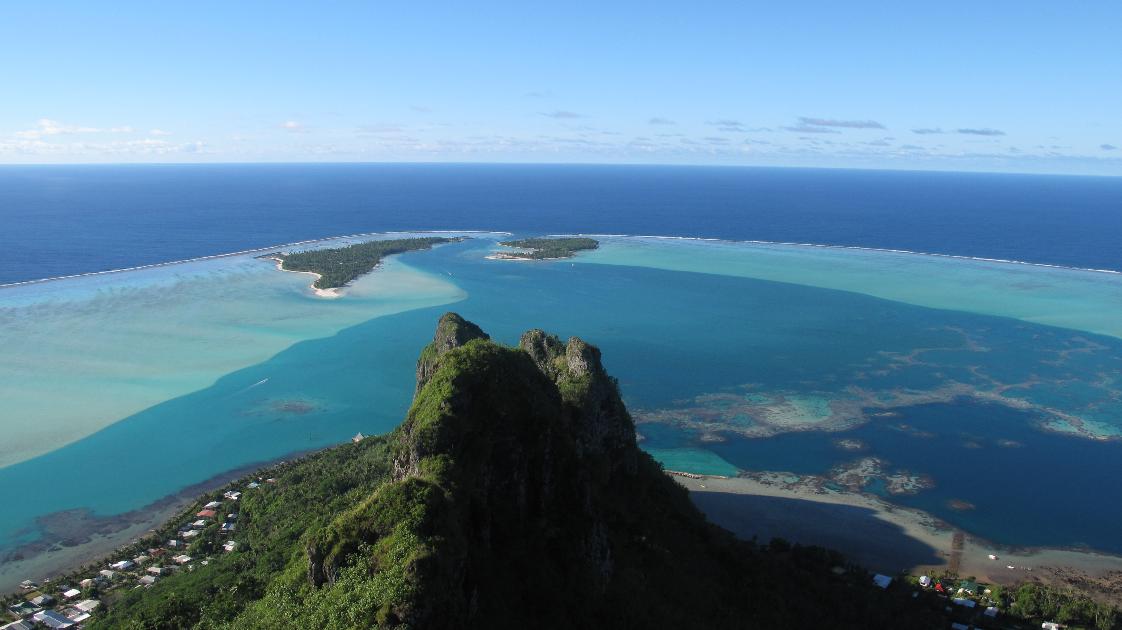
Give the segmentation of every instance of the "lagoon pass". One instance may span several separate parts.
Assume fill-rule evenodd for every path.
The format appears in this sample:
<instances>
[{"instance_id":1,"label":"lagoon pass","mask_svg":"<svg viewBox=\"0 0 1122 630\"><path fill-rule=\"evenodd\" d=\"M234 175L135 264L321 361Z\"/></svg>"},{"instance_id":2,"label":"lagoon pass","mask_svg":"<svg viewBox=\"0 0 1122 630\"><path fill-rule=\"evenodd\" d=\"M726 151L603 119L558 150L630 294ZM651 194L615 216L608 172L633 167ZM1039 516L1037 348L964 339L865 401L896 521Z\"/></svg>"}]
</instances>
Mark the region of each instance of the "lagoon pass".
<instances>
[{"instance_id":1,"label":"lagoon pass","mask_svg":"<svg viewBox=\"0 0 1122 630\"><path fill-rule=\"evenodd\" d=\"M564 335L577 334L600 347L636 420L643 446L671 470L866 497L911 509L992 543L1028 548L1076 548L1122 555L1122 495L1116 483L1122 463L1122 274L899 252L798 245L594 235L601 247L566 260L528 261L494 259L506 234L449 232L463 241L391 257L330 300L314 295L306 275L279 272L259 251L111 273L0 287L0 492L8 499L0 520L0 587L67 566L131 539L166 515L178 494L232 471L345 441L355 433L385 433L402 419L413 395L412 363L438 314L453 308L504 342L514 343L528 321ZM289 248L332 247L402 234L345 237Z\"/></svg>"}]
</instances>

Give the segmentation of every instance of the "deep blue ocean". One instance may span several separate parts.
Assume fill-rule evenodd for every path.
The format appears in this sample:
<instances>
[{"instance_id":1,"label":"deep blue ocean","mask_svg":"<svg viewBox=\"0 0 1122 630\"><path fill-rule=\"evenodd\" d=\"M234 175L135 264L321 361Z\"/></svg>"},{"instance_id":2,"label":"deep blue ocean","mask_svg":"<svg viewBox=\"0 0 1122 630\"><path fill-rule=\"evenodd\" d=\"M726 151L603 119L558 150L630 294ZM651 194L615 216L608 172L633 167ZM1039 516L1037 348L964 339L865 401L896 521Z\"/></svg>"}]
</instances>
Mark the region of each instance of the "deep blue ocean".
<instances>
[{"instance_id":1,"label":"deep blue ocean","mask_svg":"<svg viewBox=\"0 0 1122 630\"><path fill-rule=\"evenodd\" d=\"M0 166L0 283L121 268L204 256L336 235L391 230L470 229L541 233L573 232L667 235L845 245L1027 261L1085 268L1122 270L1122 178L769 168L545 165L248 165Z\"/></svg>"},{"instance_id":2,"label":"deep blue ocean","mask_svg":"<svg viewBox=\"0 0 1122 630\"><path fill-rule=\"evenodd\" d=\"M645 447L667 465L697 472L780 471L836 480L835 469L864 457L884 462L864 489L1004 545L1091 548L1122 555L1122 498L1116 482L1122 471L1122 336L1112 330L1122 276L880 253L650 239L602 239L601 249L575 260L527 263L491 260L498 234L395 257L369 279L378 290L325 301L307 291L307 278L281 273L252 254L136 272L6 288L0 310L0 457L43 426L64 428L27 444L59 444L0 467L0 496L22 496L0 513L0 584L50 570L52 529L77 511L103 518L127 513L232 469L391 430L407 411L413 391L415 359L441 312L455 309L507 344L530 326L582 337L603 348L605 365L618 380ZM223 165L0 167L0 284L181 260L338 235L403 230L504 230L522 235L576 232L684 236L883 248L1122 271L1122 178L743 168L462 165ZM916 494L886 495L886 480L913 474L931 482ZM649 265L651 261L699 263L693 271ZM774 435L750 430L796 422ZM1064 519L1039 509L1042 496ZM831 430L804 429L826 417ZM24 492L46 482L52 492ZM1083 310L1097 317L1060 317ZM794 274L768 278L779 267Z\"/></svg>"}]
</instances>

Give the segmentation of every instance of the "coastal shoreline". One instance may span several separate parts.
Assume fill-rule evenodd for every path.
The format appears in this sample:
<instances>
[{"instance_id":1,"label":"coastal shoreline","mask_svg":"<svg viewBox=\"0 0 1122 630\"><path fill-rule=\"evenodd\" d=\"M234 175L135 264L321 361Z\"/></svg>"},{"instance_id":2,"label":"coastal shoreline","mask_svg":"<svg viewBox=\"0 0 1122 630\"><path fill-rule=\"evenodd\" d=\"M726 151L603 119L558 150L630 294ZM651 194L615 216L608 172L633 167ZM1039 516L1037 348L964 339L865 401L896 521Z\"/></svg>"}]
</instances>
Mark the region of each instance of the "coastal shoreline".
<instances>
[{"instance_id":1,"label":"coastal shoreline","mask_svg":"<svg viewBox=\"0 0 1122 630\"><path fill-rule=\"evenodd\" d=\"M710 520L744 538L756 536L779 530L791 542L832 547L857 563L891 574L940 574L948 572L1006 586L1028 581L1057 585L1076 585L1101 599L1114 602L1122 601L1122 557L1083 549L1009 547L988 541L956 528L923 511L894 505L874 495L832 491L809 483L787 483L766 474L732 477L667 472L688 491ZM817 520L806 516L848 513L849 518Z\"/></svg>"},{"instance_id":2,"label":"coastal shoreline","mask_svg":"<svg viewBox=\"0 0 1122 630\"><path fill-rule=\"evenodd\" d=\"M487 234L511 236L511 232L482 230L413 230L403 231L369 232L345 235L339 235L236 251L161 262L122 268L87 272L4 283L0 283L0 290L67 280L116 274L175 266L185 264L267 253L299 246L314 245L336 240L362 238L377 236L387 236L421 234Z\"/></svg>"},{"instance_id":3,"label":"coastal shoreline","mask_svg":"<svg viewBox=\"0 0 1122 630\"><path fill-rule=\"evenodd\" d=\"M37 541L13 550L7 550L0 558L0 594L18 593L20 582L28 578L34 581L66 575L88 564L99 562L165 525L174 517L197 500L200 495L210 492L257 471L281 463L298 459L312 451L302 450L277 459L240 466L189 486L134 510L121 514L105 517L86 514L85 518L94 528L99 527L103 530L86 535L87 540L66 542L58 539ZM7 559L12 555L23 556L16 559Z\"/></svg>"},{"instance_id":4,"label":"coastal shoreline","mask_svg":"<svg viewBox=\"0 0 1122 630\"><path fill-rule=\"evenodd\" d=\"M270 256L266 258L275 262L276 269L281 272L299 274L307 274L315 277L309 287L313 294L321 298L332 299L343 297L342 287L336 288L322 289L315 286L315 283L323 276L317 272L289 270L283 268L283 259L275 256Z\"/></svg>"},{"instance_id":5,"label":"coastal shoreline","mask_svg":"<svg viewBox=\"0 0 1122 630\"><path fill-rule=\"evenodd\" d=\"M535 258L527 256L522 256L511 254L497 253L483 257L488 260L528 261L534 262L537 261L551 261L571 259L575 257L571 256L542 258Z\"/></svg>"}]
</instances>

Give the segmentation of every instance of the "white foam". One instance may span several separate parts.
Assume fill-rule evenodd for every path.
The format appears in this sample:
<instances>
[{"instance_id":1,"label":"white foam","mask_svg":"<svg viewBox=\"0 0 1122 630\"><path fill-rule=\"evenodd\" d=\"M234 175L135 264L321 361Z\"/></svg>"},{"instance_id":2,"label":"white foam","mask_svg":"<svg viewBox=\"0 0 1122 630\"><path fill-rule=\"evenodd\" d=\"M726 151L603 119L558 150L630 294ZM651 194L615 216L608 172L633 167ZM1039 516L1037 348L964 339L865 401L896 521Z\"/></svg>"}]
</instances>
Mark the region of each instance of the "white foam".
<instances>
[{"instance_id":1,"label":"white foam","mask_svg":"<svg viewBox=\"0 0 1122 630\"><path fill-rule=\"evenodd\" d=\"M232 252L123 268L43 278L0 284L0 289L85 277L98 276L165 267L190 263L263 253L280 249L287 249L300 246L318 244L339 240L385 236L417 234L491 234L511 236L510 232L479 230L415 230L407 231L371 232L327 237Z\"/></svg>"},{"instance_id":2,"label":"white foam","mask_svg":"<svg viewBox=\"0 0 1122 630\"><path fill-rule=\"evenodd\" d=\"M844 250L851 250L923 256L1002 264L1011 264L1056 269L1122 275L1122 271L1108 269L1088 268L1018 260L938 253L899 249L815 243L773 241L761 240L739 240L699 237L651 235L605 234L572 234L567 236L671 240L726 243L731 244L744 244L799 247Z\"/></svg>"}]
</instances>

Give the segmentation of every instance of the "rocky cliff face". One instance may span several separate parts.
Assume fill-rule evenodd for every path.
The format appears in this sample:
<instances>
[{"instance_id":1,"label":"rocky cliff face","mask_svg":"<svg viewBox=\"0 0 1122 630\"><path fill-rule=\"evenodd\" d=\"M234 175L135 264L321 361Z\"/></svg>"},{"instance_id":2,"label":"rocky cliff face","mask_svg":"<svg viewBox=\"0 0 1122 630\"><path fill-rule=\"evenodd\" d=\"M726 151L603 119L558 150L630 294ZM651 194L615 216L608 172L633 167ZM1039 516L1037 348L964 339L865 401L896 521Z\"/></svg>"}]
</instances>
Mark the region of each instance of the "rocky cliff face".
<instances>
[{"instance_id":1,"label":"rocky cliff face","mask_svg":"<svg viewBox=\"0 0 1122 630\"><path fill-rule=\"evenodd\" d=\"M433 341L420 353L415 400L405 421L389 438L391 480L309 539L305 548L306 602L330 596L377 609L371 621L381 627L439 628L576 627L805 627L775 620L833 621L834 603L816 608L772 601L767 592L793 593L807 589L811 598L842 601L817 574L804 574L707 523L686 495L636 443L633 423L620 397L617 384L603 369L599 349L575 337L565 342L538 329L524 333L517 348L496 344L477 326L450 312L441 318ZM750 590L760 597L756 604L743 598Z\"/></svg>"},{"instance_id":2,"label":"rocky cliff face","mask_svg":"<svg viewBox=\"0 0 1122 630\"><path fill-rule=\"evenodd\" d=\"M618 567L612 520L620 504L610 497L636 484L641 456L657 482L677 490L635 446L633 423L621 400L616 383L603 369L598 349L575 337L566 343L537 329L524 334L517 349L495 345L479 327L450 312L441 318L432 342L422 351L417 370L417 392L409 416L393 436L393 481L366 504L307 545L308 580L317 587L335 582L361 546L375 544L399 533L400 526L376 515L387 509L391 492L421 504L415 534L424 549L413 566L419 596L395 603L384 611L386 620L422 627L439 627L449 620L448 627L504 618L511 607L510 598L524 598L532 591L539 607L556 607L604 596Z\"/></svg>"},{"instance_id":3,"label":"rocky cliff face","mask_svg":"<svg viewBox=\"0 0 1122 630\"><path fill-rule=\"evenodd\" d=\"M208 565L167 577L150 589L133 590L113 604L100 627L227 627L239 630L290 628L356 629L547 628L946 628L940 601L931 616L917 615L914 601L873 590L868 575L859 570L837 571L843 560L828 551L779 545L761 549L707 523L678 484L635 445L633 424L596 348L575 337L565 342L538 329L526 333L515 348L493 343L479 327L448 313L418 361L416 396L407 417L393 433L338 447L280 467L277 483L246 496L240 507L238 551L213 557Z\"/></svg>"},{"instance_id":4,"label":"rocky cliff face","mask_svg":"<svg viewBox=\"0 0 1122 630\"><path fill-rule=\"evenodd\" d=\"M433 341L424 348L418 360L416 379L415 397L435 372L439 357L451 350L464 345L474 339L488 340L489 336L475 324L467 321L457 314L449 312L443 315L438 322Z\"/></svg>"}]
</instances>

